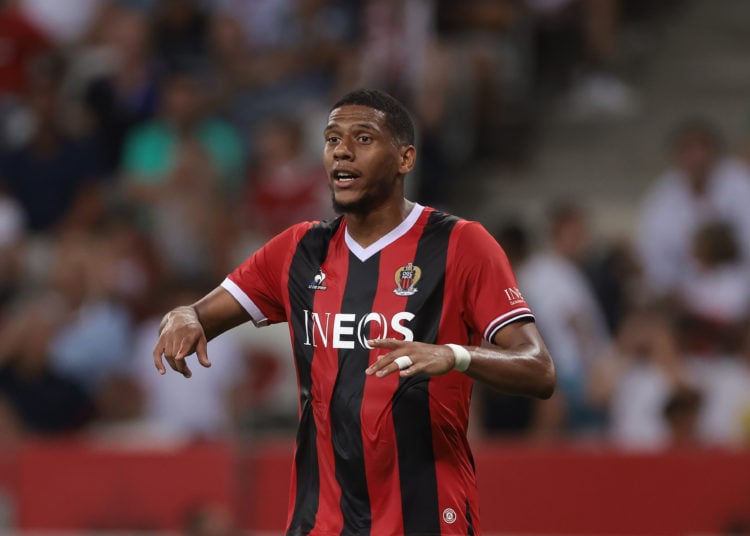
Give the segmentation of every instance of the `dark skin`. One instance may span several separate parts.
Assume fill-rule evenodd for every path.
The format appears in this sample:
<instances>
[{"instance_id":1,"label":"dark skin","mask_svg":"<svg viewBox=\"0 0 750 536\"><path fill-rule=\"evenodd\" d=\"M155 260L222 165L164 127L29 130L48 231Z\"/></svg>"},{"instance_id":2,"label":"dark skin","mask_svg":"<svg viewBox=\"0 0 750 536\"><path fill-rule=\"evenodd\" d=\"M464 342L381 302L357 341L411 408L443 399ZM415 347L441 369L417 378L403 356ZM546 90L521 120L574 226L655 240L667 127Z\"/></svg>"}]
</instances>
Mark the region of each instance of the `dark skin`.
<instances>
[{"instance_id":1,"label":"dark skin","mask_svg":"<svg viewBox=\"0 0 750 536\"><path fill-rule=\"evenodd\" d=\"M398 143L388 130L383 113L365 106L348 105L332 110L326 130L323 159L334 201L342 209L349 233L361 246L367 247L396 227L406 218L414 204L404 198L404 178L414 167L417 152L413 145ZM522 320L505 326L495 334L492 345L484 347L466 347L472 358L466 374L504 393L549 399L554 390L556 378L554 365L534 322ZM211 366L207 353L207 341L228 330L252 319L242 306L223 288L218 287L194 304L177 308L166 314L161 324L159 338L153 353L155 366L161 375L166 372L164 358L171 368L187 377L192 375L185 358L194 353L203 367ZM370 347L382 349L382 355L366 370L366 374L381 378L397 372L402 378L422 373L435 377L453 370L456 358L448 346L392 339L369 340ZM413 364L401 371L394 360L402 356L409 356Z\"/></svg>"}]
</instances>

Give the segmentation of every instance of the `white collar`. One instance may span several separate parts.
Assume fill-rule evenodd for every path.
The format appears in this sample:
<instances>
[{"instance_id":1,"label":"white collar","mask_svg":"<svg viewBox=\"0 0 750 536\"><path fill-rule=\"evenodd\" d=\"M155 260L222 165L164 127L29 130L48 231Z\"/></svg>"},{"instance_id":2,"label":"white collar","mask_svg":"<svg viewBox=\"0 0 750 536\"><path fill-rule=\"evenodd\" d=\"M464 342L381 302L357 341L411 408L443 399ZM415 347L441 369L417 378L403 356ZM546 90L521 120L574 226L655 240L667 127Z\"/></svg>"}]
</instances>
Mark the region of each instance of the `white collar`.
<instances>
[{"instance_id":1,"label":"white collar","mask_svg":"<svg viewBox=\"0 0 750 536\"><path fill-rule=\"evenodd\" d=\"M360 261L364 262L376 253L377 253L404 235L411 229L421 215L424 208L421 204L415 203L408 216L397 226L385 235L366 248L364 248L355 241L349 233L348 226L345 230L345 242L350 250Z\"/></svg>"}]
</instances>

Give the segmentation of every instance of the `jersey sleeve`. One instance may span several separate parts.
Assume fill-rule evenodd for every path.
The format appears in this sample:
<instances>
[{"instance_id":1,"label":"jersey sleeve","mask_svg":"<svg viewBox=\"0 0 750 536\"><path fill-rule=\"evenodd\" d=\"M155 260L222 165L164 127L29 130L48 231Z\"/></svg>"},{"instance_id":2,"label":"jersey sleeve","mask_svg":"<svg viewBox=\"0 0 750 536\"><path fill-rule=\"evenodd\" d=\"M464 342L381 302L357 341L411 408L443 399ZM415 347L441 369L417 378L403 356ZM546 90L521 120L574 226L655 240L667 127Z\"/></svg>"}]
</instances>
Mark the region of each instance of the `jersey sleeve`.
<instances>
[{"instance_id":1,"label":"jersey sleeve","mask_svg":"<svg viewBox=\"0 0 750 536\"><path fill-rule=\"evenodd\" d=\"M287 321L284 287L291 258L299 238L309 227L311 223L302 223L289 228L273 238L236 268L226 278L220 285L226 290L241 304L250 315L255 325L259 326Z\"/></svg>"},{"instance_id":2,"label":"jersey sleeve","mask_svg":"<svg viewBox=\"0 0 750 536\"><path fill-rule=\"evenodd\" d=\"M491 342L498 331L512 322L525 318L534 319L533 314L520 291L516 279L506 255L501 247L482 225L476 222L466 222L458 230L456 238L455 259L463 303L464 316L470 327L476 331L481 332L484 339Z\"/></svg>"}]
</instances>

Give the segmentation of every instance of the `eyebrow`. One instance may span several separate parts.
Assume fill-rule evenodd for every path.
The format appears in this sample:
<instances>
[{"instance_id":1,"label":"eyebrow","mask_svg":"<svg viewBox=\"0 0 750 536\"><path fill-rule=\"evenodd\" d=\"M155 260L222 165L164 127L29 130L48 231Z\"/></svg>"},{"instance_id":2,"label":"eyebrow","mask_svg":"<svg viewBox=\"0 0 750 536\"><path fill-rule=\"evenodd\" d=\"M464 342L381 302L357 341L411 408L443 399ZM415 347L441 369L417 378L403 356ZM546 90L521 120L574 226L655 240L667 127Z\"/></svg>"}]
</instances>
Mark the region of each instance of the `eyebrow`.
<instances>
[{"instance_id":1,"label":"eyebrow","mask_svg":"<svg viewBox=\"0 0 750 536\"><path fill-rule=\"evenodd\" d=\"M378 132L382 131L375 123L371 123L355 123L351 128L358 128L370 130ZM324 131L327 131L340 128L342 127L336 122L331 122L325 127Z\"/></svg>"}]
</instances>

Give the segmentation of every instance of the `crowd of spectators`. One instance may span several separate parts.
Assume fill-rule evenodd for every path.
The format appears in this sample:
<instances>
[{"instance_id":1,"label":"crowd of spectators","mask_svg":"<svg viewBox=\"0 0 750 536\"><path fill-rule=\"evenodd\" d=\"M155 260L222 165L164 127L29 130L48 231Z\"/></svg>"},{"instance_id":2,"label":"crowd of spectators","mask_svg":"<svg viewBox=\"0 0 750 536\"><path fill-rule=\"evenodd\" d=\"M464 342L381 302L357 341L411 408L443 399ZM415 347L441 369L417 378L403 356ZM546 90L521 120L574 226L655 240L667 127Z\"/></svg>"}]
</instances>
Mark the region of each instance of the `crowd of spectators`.
<instances>
[{"instance_id":1,"label":"crowd of spectators","mask_svg":"<svg viewBox=\"0 0 750 536\"><path fill-rule=\"evenodd\" d=\"M592 244L585 207L564 201L549 208L548 236L534 249L528 232L515 221L497 229L496 237L504 244L517 271L520 286L536 315L536 320L556 361L559 388L551 404L527 404L523 420L497 420L496 397L483 392L484 419L488 429L505 434L521 431L543 439L570 437L606 440L623 447L642 449L664 448L672 445L737 446L750 444L750 226L746 207L750 200L750 165L727 152L718 128L704 119L687 119L668 136L670 167L652 181L636 211L639 227L626 242Z\"/></svg>"},{"instance_id":2,"label":"crowd of spectators","mask_svg":"<svg viewBox=\"0 0 750 536\"><path fill-rule=\"evenodd\" d=\"M318 151L327 106L344 91L365 85L384 88L408 103L418 119L421 163L413 185L416 199L450 209L459 184L484 164L520 166L533 157L534 135L545 114L556 105L576 118L626 116L638 107L638 95L618 69L624 53L619 38L627 25L657 20L680 3L630 0L220 0L0 0L0 445L32 436L87 435L103 441L154 443L219 438L251 439L270 432L293 430L296 415L296 383L285 327L233 330L208 344L214 366L186 381L177 375L157 376L150 358L160 316L174 304L190 302L215 286L233 267L274 234L294 222L332 216ZM551 208L547 247L535 247L520 226L497 230L558 365L559 390L552 402L541 404L478 392L481 434L513 434L539 438L606 437L625 445L660 446L672 440L738 443L750 439L750 338L746 329L750 307L750 177L742 163L722 158L720 136L706 123L691 122L674 135L674 167L657 180L644 202L641 237L591 256L585 208L564 202Z\"/></svg>"}]
</instances>

